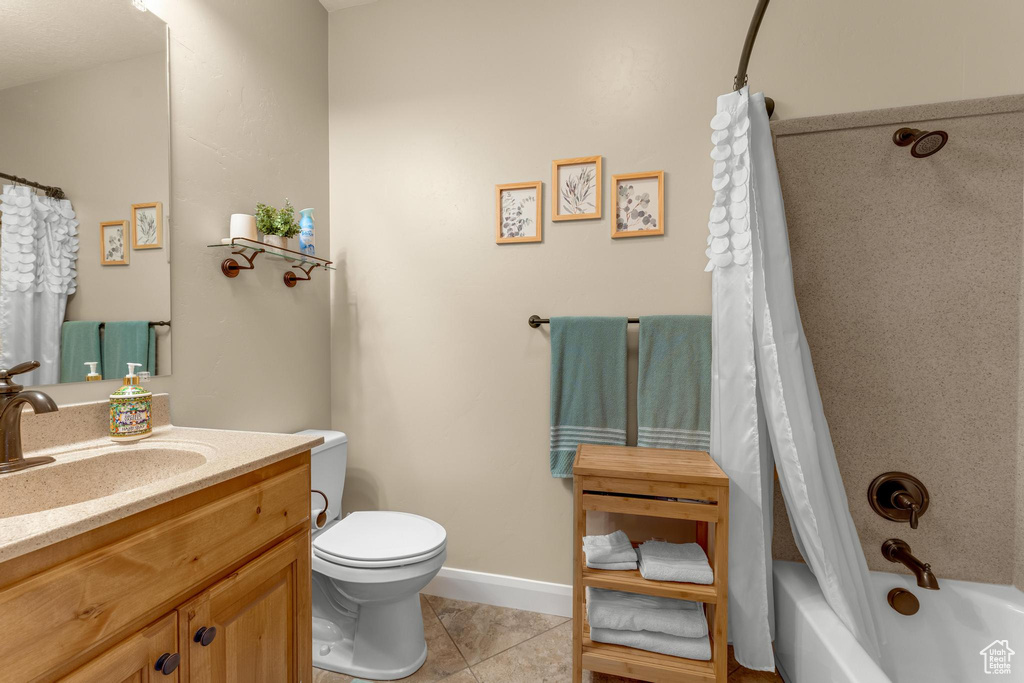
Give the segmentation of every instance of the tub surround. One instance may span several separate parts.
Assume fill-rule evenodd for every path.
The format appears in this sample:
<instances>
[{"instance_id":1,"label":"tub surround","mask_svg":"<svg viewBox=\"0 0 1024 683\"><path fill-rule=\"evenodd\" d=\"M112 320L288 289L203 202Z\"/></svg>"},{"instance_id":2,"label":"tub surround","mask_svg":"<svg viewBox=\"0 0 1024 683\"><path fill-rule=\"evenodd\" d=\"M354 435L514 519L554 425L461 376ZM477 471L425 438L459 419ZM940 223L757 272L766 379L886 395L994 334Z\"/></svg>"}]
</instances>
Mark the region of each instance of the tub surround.
<instances>
[{"instance_id":1,"label":"tub surround","mask_svg":"<svg viewBox=\"0 0 1024 683\"><path fill-rule=\"evenodd\" d=\"M22 425L25 457L48 455L58 459L51 467L80 460L156 449L169 449L200 454L205 461L179 473L136 488L90 499L71 505L13 516L12 501L0 496L0 562L72 537L152 507L288 458L323 443L320 437L177 427L169 424L169 396L164 394L154 396L154 432L151 437L131 444L114 444L106 437L108 402L102 401L61 407L58 412L40 415L25 411ZM91 492L97 483L87 478L75 478L64 483L60 497L74 498L73 488ZM35 476L46 471L38 468L4 476L21 477L22 486L32 487ZM43 490L36 493L44 497L58 493Z\"/></svg>"},{"instance_id":2,"label":"tub surround","mask_svg":"<svg viewBox=\"0 0 1024 683\"><path fill-rule=\"evenodd\" d=\"M1024 95L781 121L772 124L790 237L796 293L852 515L871 570L907 572L883 558L880 549L886 538L903 538L931 568L944 589L946 578L1024 586L1019 567L1023 537L1020 411L1024 397L1020 383L1024 213ZM876 475L898 469L918 477L930 489L931 502L917 529L882 518L868 506L867 488ZM947 145L932 157L917 159L892 142L893 131L903 126L949 132ZM775 493L774 557L799 561L781 497Z\"/></svg>"}]
</instances>

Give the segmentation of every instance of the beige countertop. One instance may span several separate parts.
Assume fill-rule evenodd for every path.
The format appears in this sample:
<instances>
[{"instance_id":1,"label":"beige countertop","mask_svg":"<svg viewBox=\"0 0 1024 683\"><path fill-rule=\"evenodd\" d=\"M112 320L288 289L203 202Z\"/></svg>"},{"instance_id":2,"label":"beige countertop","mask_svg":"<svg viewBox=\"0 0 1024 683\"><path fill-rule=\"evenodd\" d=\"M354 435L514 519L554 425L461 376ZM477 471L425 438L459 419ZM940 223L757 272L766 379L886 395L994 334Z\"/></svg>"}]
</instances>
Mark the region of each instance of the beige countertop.
<instances>
[{"instance_id":1,"label":"beige countertop","mask_svg":"<svg viewBox=\"0 0 1024 683\"><path fill-rule=\"evenodd\" d=\"M57 458L54 463L0 476L0 563L7 560L72 537L155 506L290 457L322 443L324 439L314 436L177 427L167 424L167 397L156 396L154 410L158 423L151 437L127 444L112 443L105 437L95 438L98 430L92 427L93 418L102 415L107 402L61 407L60 412L41 416L24 415L23 432L26 444L25 457L48 455Z\"/></svg>"}]
</instances>

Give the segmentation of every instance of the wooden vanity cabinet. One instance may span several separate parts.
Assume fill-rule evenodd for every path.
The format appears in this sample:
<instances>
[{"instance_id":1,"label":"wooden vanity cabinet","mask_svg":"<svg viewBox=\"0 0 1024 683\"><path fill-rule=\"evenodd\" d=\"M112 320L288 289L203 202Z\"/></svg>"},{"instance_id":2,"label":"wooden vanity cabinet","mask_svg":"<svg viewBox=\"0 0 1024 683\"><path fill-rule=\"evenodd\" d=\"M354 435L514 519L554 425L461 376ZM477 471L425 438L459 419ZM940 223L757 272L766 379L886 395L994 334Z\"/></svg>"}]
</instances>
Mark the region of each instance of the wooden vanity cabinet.
<instances>
[{"instance_id":1,"label":"wooden vanity cabinet","mask_svg":"<svg viewBox=\"0 0 1024 683\"><path fill-rule=\"evenodd\" d=\"M62 680L62 683L175 683L180 681L178 667L172 667L178 649L178 620L176 612L166 616L147 628L131 636ZM165 674L156 667L158 662L169 672Z\"/></svg>"},{"instance_id":2,"label":"wooden vanity cabinet","mask_svg":"<svg viewBox=\"0 0 1024 683\"><path fill-rule=\"evenodd\" d=\"M73 683L312 683L311 549L309 515L310 455L308 451L0 564L0 679L5 683L65 681Z\"/></svg>"},{"instance_id":3,"label":"wooden vanity cabinet","mask_svg":"<svg viewBox=\"0 0 1024 683\"><path fill-rule=\"evenodd\" d=\"M182 663L188 683L295 683L303 679L302 671L312 666L311 640L304 636L311 628L312 618L309 599L301 599L300 590L308 590L311 573L309 544L306 535L300 534L271 550L184 605L177 610L181 632L179 638Z\"/></svg>"}]
</instances>

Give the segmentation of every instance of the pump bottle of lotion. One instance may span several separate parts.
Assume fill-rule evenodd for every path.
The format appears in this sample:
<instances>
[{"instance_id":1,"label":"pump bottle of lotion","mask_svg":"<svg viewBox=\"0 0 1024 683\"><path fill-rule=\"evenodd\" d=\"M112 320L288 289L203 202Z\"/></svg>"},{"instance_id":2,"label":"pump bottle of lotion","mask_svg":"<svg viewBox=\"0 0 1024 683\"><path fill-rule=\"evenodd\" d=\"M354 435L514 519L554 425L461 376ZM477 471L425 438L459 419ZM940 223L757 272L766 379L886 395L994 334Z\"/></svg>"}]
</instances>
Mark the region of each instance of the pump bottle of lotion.
<instances>
[{"instance_id":1,"label":"pump bottle of lotion","mask_svg":"<svg viewBox=\"0 0 1024 683\"><path fill-rule=\"evenodd\" d=\"M135 441L150 436L152 432L152 393L140 386L138 376L134 374L136 368L142 365L138 363L128 363L128 374L124 377L123 386L110 395L110 439L116 442L126 442Z\"/></svg>"}]
</instances>

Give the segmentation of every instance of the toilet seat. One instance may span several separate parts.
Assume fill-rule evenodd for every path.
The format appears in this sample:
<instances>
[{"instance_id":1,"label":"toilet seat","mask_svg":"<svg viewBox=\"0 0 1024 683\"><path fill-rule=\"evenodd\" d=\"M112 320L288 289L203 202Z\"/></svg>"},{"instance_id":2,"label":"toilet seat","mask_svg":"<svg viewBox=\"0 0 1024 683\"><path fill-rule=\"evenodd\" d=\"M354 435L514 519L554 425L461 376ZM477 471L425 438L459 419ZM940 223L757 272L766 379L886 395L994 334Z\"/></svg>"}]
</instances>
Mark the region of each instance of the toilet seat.
<instances>
[{"instance_id":1,"label":"toilet seat","mask_svg":"<svg viewBox=\"0 0 1024 683\"><path fill-rule=\"evenodd\" d=\"M326 562L347 567L362 568L385 568L412 564L429 560L444 551L446 546L446 533L444 527L430 519L409 513L389 511L366 511L352 513L313 538L313 554Z\"/></svg>"}]
</instances>

